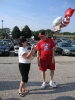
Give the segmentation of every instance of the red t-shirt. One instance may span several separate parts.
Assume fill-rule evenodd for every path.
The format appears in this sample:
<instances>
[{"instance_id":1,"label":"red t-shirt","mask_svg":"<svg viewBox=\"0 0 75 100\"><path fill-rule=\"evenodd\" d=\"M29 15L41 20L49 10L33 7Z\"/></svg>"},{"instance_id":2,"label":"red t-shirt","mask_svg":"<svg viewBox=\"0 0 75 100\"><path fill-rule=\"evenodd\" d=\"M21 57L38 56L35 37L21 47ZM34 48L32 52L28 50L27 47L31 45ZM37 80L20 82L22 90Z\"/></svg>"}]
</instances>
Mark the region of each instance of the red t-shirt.
<instances>
[{"instance_id":1,"label":"red t-shirt","mask_svg":"<svg viewBox=\"0 0 75 100\"><path fill-rule=\"evenodd\" d=\"M37 43L36 50L39 51L40 51L40 58L45 59L49 59L52 55L52 48L55 47L55 44L53 40L49 38L48 37L45 41L41 40Z\"/></svg>"}]
</instances>

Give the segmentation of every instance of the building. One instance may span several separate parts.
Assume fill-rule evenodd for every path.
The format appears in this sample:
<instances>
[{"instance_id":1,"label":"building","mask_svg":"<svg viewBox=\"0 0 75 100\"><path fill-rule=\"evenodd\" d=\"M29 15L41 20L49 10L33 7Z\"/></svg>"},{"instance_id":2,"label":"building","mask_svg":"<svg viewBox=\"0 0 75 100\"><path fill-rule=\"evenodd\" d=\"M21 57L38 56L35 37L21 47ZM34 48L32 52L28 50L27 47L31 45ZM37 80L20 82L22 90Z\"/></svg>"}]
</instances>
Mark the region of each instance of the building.
<instances>
[{"instance_id":1,"label":"building","mask_svg":"<svg viewBox=\"0 0 75 100\"><path fill-rule=\"evenodd\" d=\"M73 39L74 35L62 35L64 34L60 35L57 34L55 35L56 39L63 39L61 38L68 39Z\"/></svg>"}]
</instances>

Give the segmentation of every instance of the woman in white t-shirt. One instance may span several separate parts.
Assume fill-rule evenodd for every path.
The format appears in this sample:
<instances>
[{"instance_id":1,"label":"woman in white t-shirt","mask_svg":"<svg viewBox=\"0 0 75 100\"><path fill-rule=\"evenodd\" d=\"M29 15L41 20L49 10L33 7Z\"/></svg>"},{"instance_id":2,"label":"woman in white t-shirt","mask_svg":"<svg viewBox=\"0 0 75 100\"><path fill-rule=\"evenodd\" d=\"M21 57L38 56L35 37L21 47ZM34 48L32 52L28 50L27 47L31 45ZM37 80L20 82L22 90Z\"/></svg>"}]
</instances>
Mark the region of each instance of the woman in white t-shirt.
<instances>
[{"instance_id":1,"label":"woman in white t-shirt","mask_svg":"<svg viewBox=\"0 0 75 100\"><path fill-rule=\"evenodd\" d=\"M21 97L22 97L26 96L24 94L24 92L28 92L28 90L26 90L24 85L25 85L26 82L27 84L29 71L30 69L30 64L32 63L27 60L31 57L31 56L33 52L34 48L33 44L29 53L27 49L27 48L26 44L27 45L26 39L24 38L23 37L20 41L20 45L18 53L19 64L19 68L22 78L21 83L20 81L20 85L18 91L18 92Z\"/></svg>"}]
</instances>

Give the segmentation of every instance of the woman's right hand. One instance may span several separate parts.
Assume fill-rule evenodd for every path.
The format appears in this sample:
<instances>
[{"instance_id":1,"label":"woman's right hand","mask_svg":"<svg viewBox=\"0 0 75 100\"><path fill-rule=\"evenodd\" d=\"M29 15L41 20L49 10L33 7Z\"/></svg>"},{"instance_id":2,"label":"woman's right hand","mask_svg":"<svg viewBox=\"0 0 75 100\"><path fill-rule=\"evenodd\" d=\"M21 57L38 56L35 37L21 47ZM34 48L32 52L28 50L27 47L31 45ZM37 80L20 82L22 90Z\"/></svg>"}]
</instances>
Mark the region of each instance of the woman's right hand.
<instances>
[{"instance_id":1,"label":"woman's right hand","mask_svg":"<svg viewBox=\"0 0 75 100\"><path fill-rule=\"evenodd\" d=\"M34 49L34 45L32 45L31 48L32 51Z\"/></svg>"}]
</instances>

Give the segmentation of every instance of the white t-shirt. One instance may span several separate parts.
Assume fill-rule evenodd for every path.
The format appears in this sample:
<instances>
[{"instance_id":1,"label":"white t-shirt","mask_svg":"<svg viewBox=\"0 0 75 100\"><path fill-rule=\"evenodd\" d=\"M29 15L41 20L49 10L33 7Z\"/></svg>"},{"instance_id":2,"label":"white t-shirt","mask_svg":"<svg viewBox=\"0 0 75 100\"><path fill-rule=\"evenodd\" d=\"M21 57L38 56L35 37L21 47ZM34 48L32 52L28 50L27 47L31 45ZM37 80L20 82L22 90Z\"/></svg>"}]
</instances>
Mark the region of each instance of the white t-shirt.
<instances>
[{"instance_id":1,"label":"white t-shirt","mask_svg":"<svg viewBox=\"0 0 75 100\"><path fill-rule=\"evenodd\" d=\"M19 47L18 54L19 63L29 63L26 61L27 60L23 58L23 54L26 53L28 53L28 51L26 47L25 48L23 47Z\"/></svg>"},{"instance_id":2,"label":"white t-shirt","mask_svg":"<svg viewBox=\"0 0 75 100\"><path fill-rule=\"evenodd\" d=\"M28 57L30 58L28 59L23 58L23 54L26 53L30 52L28 51L26 46L25 48L23 47L19 47L18 54L19 63L31 63L31 61L32 61L34 57L32 56Z\"/></svg>"}]
</instances>

